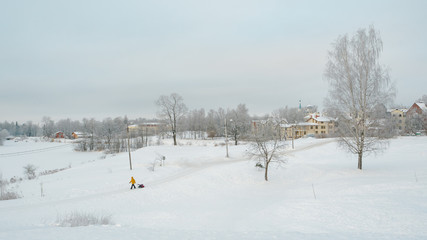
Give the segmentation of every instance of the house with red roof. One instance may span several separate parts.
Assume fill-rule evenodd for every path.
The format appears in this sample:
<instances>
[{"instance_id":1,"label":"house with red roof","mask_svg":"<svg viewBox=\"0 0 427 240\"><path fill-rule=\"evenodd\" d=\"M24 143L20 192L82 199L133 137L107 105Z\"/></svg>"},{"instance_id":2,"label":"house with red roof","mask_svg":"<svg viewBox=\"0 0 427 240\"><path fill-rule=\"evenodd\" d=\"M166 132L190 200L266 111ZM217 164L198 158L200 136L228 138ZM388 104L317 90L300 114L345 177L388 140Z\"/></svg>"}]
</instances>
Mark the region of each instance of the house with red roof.
<instances>
[{"instance_id":1,"label":"house with red roof","mask_svg":"<svg viewBox=\"0 0 427 240\"><path fill-rule=\"evenodd\" d=\"M422 102L416 102L418 103L414 103L409 109L408 108L407 115L410 115L409 116L414 114L417 113L422 115L423 114L427 114L427 107L426 103Z\"/></svg>"}]
</instances>

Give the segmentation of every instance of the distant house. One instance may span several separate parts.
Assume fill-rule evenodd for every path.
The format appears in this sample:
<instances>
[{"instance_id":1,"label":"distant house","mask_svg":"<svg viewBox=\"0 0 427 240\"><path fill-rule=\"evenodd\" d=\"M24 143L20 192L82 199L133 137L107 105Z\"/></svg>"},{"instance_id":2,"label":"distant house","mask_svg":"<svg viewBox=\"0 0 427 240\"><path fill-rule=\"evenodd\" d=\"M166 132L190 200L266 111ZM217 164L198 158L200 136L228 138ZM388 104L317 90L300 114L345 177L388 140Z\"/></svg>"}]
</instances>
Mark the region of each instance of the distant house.
<instances>
[{"instance_id":1,"label":"distant house","mask_svg":"<svg viewBox=\"0 0 427 240\"><path fill-rule=\"evenodd\" d=\"M161 123L152 122L150 123L144 123L132 125L129 125L129 130L134 133L141 132L145 134L152 135L157 135L165 126L165 124Z\"/></svg>"},{"instance_id":2,"label":"distant house","mask_svg":"<svg viewBox=\"0 0 427 240\"><path fill-rule=\"evenodd\" d=\"M406 124L406 117L408 110L409 109L390 109L386 111L388 112L387 113L391 118L400 131L401 131L405 130Z\"/></svg>"},{"instance_id":3,"label":"distant house","mask_svg":"<svg viewBox=\"0 0 427 240\"><path fill-rule=\"evenodd\" d=\"M285 133L286 138L300 138L306 136L314 136L315 130L314 132L315 127L318 127L318 125L314 123L300 122L301 123L289 124L285 124L281 125L282 128Z\"/></svg>"},{"instance_id":4,"label":"distant house","mask_svg":"<svg viewBox=\"0 0 427 240\"><path fill-rule=\"evenodd\" d=\"M326 116L322 116L322 115L318 113L308 115L305 119L306 119L306 123L312 123L317 124L317 128L316 126L314 127L315 131L314 133L315 135L322 134L331 134L335 132L335 119ZM310 129L312 129L311 126Z\"/></svg>"},{"instance_id":5,"label":"distant house","mask_svg":"<svg viewBox=\"0 0 427 240\"><path fill-rule=\"evenodd\" d=\"M427 107L426 103L422 102L417 102L419 103L415 103L408 109L407 114L409 116L413 115L413 114L417 113L421 115L422 114L426 114L427 112Z\"/></svg>"},{"instance_id":6,"label":"distant house","mask_svg":"<svg viewBox=\"0 0 427 240\"><path fill-rule=\"evenodd\" d=\"M407 120L406 128L407 132L410 133L421 134L421 132L425 132L427 128L427 105L423 102L417 102L412 105L408 110L406 114L407 117L406 122Z\"/></svg>"},{"instance_id":7,"label":"distant house","mask_svg":"<svg viewBox=\"0 0 427 240\"><path fill-rule=\"evenodd\" d=\"M73 132L72 135L73 138L76 139L87 138L88 136L88 134L83 132Z\"/></svg>"},{"instance_id":8,"label":"distant house","mask_svg":"<svg viewBox=\"0 0 427 240\"><path fill-rule=\"evenodd\" d=\"M287 124L283 126L285 130L287 138L298 138L306 136L326 136L335 133L335 127L336 119L321 115L320 113L313 113L305 117L305 122L302 122L294 124Z\"/></svg>"},{"instance_id":9,"label":"distant house","mask_svg":"<svg viewBox=\"0 0 427 240\"><path fill-rule=\"evenodd\" d=\"M60 131L59 131L55 133L55 138L64 138L64 133Z\"/></svg>"}]
</instances>

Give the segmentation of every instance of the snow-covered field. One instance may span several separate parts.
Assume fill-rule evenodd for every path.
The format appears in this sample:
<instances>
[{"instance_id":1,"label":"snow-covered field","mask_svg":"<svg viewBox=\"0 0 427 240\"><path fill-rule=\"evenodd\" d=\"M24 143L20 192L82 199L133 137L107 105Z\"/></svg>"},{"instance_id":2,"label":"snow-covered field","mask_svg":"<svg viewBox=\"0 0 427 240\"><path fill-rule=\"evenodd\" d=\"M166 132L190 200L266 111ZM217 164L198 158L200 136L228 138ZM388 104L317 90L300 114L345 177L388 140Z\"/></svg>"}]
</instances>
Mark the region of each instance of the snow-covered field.
<instances>
[{"instance_id":1,"label":"snow-covered field","mask_svg":"<svg viewBox=\"0 0 427 240\"><path fill-rule=\"evenodd\" d=\"M51 143L31 140L19 142L7 141L0 148L0 171L5 179L24 176L22 167L30 163L37 166L37 172L65 168L63 171L8 185L8 189L20 193L23 197L16 200L0 201L0 240L57 239L232 239L427 239L427 137L404 137L391 140L389 148L380 155L371 155L365 158L363 171L357 170L357 159L339 148L332 139L302 139L295 142L296 150L288 152L287 164L277 167L273 165L270 169L269 182L264 182L264 173L254 167L255 163L245 156L247 145L229 146L230 158L225 158L225 146L217 144L221 141L180 141L182 146L172 146L167 141L165 145L148 147L132 152L133 171L129 169L128 153L113 155L75 152L70 143ZM59 219L72 213L79 213L97 216L109 216L111 220L109 225L70 227L59 226ZM130 190L129 180L132 175L138 183L144 183L147 188ZM153 172L153 163L161 154L166 157L165 166L156 165Z\"/></svg>"}]
</instances>

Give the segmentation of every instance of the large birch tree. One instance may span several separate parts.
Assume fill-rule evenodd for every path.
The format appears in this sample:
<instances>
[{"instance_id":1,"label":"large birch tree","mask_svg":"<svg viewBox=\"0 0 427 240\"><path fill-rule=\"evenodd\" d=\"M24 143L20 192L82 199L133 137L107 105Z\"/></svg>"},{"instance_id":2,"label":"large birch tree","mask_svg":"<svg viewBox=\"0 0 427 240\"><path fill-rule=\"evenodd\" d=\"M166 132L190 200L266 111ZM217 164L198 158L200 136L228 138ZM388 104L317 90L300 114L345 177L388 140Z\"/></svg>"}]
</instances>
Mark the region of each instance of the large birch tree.
<instances>
[{"instance_id":1,"label":"large birch tree","mask_svg":"<svg viewBox=\"0 0 427 240\"><path fill-rule=\"evenodd\" d=\"M364 154L373 151L384 149L386 145L383 137L380 133L385 131L378 131L382 128L380 116L375 110L380 103L386 106L391 101L394 96L394 89L390 80L389 70L380 64L380 57L383 50L383 43L379 33L372 26L367 29L359 29L351 38L347 35L341 36L332 44L333 48L328 53L328 60L324 74L330 85L329 95L325 102L330 111L335 113L339 119L338 132L341 144L345 147L352 153L357 154L358 158L358 169L362 169L362 161Z\"/></svg>"}]
</instances>

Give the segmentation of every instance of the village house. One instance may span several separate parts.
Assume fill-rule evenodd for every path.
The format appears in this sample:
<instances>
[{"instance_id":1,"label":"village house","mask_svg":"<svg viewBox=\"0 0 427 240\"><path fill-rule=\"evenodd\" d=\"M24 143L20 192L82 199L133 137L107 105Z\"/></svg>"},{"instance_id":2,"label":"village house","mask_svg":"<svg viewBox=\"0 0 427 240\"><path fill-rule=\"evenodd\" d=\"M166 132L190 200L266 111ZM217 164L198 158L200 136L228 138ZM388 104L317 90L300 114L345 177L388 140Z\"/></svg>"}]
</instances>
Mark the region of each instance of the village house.
<instances>
[{"instance_id":1,"label":"village house","mask_svg":"<svg viewBox=\"0 0 427 240\"><path fill-rule=\"evenodd\" d=\"M153 123L143 123L139 124L129 125L129 128L130 132L134 133L143 132L144 134L151 135L157 135L161 130L162 132L162 128L165 127L165 124L152 122Z\"/></svg>"},{"instance_id":2,"label":"village house","mask_svg":"<svg viewBox=\"0 0 427 240\"><path fill-rule=\"evenodd\" d=\"M408 133L416 131L416 134L420 134L423 132L425 133L427 126L427 104L421 101L413 104L408 110L406 114L406 123L407 121L406 128L406 132Z\"/></svg>"},{"instance_id":3,"label":"village house","mask_svg":"<svg viewBox=\"0 0 427 240\"><path fill-rule=\"evenodd\" d=\"M89 134L82 132L74 132L71 134L74 139L80 139L78 138L82 139L80 138L86 138L90 135Z\"/></svg>"},{"instance_id":4,"label":"village house","mask_svg":"<svg viewBox=\"0 0 427 240\"><path fill-rule=\"evenodd\" d=\"M408 116L412 115L416 113L421 114L419 115L427 113L427 107L426 103L422 102L418 102L416 103L415 103L408 109L407 114Z\"/></svg>"},{"instance_id":5,"label":"village house","mask_svg":"<svg viewBox=\"0 0 427 240\"><path fill-rule=\"evenodd\" d=\"M307 136L318 137L325 137L330 135L335 132L335 128L336 120L327 116L323 116L319 113L313 113L305 117L305 121L300 123L290 124L283 125L283 129L285 132L287 138L299 138Z\"/></svg>"},{"instance_id":6,"label":"village house","mask_svg":"<svg viewBox=\"0 0 427 240\"><path fill-rule=\"evenodd\" d=\"M394 123L399 130L400 131L404 131L406 127L406 117L408 110L409 109L389 109L387 112L387 113L392 119Z\"/></svg>"},{"instance_id":7,"label":"village house","mask_svg":"<svg viewBox=\"0 0 427 240\"><path fill-rule=\"evenodd\" d=\"M59 131L55 133L55 138L64 138L64 133L60 131Z\"/></svg>"}]
</instances>

